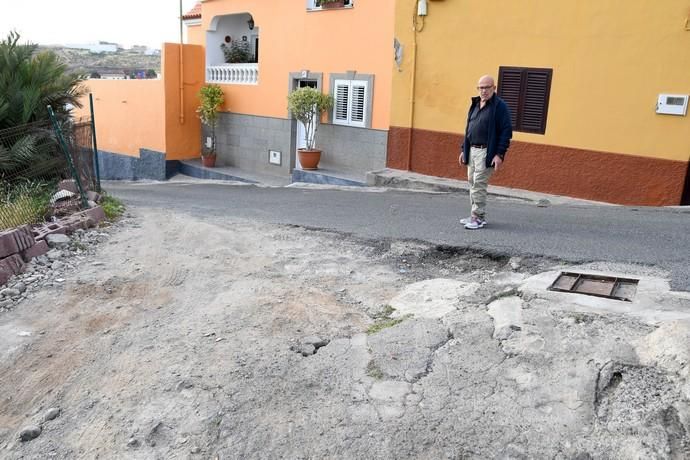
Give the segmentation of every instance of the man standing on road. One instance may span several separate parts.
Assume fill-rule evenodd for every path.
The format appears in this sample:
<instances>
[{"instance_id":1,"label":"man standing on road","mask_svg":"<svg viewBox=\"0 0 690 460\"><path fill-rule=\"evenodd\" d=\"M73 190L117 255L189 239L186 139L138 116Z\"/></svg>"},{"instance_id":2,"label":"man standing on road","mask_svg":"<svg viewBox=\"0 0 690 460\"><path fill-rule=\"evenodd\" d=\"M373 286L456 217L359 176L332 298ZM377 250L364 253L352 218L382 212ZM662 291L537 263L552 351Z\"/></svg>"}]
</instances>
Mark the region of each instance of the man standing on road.
<instances>
[{"instance_id":1,"label":"man standing on road","mask_svg":"<svg viewBox=\"0 0 690 460\"><path fill-rule=\"evenodd\" d=\"M488 182L494 170L498 170L503 161L512 137L512 129L510 112L505 102L495 94L496 87L493 77L487 75L480 77L477 88L479 96L473 98L468 114L464 141L459 159L460 165L467 165L467 174L470 187L471 216L460 220L466 229L480 229L486 225L485 212Z\"/></svg>"}]
</instances>

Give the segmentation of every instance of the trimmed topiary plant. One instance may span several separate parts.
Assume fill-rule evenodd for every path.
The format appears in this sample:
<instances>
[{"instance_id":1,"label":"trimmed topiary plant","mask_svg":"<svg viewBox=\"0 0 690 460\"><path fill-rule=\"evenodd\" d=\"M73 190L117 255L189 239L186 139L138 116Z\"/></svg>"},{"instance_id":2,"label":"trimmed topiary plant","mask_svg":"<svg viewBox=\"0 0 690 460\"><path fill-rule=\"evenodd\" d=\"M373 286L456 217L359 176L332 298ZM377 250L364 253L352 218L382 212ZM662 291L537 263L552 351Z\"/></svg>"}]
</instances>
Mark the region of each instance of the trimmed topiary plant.
<instances>
[{"instance_id":1,"label":"trimmed topiary plant","mask_svg":"<svg viewBox=\"0 0 690 460\"><path fill-rule=\"evenodd\" d=\"M198 94L200 102L197 112L202 123L209 127L211 131L211 143L210 147L204 145L202 148L202 157L212 156L216 156L216 129L220 108L224 102L224 94L222 89L219 85L211 84L203 85Z\"/></svg>"},{"instance_id":2,"label":"trimmed topiary plant","mask_svg":"<svg viewBox=\"0 0 690 460\"><path fill-rule=\"evenodd\" d=\"M296 90L289 94L288 99L288 108L294 117L305 126L305 139L306 149L311 150L315 149L315 141L318 123L323 113L332 108L334 101L332 96L322 93L316 89L309 87L304 87Z\"/></svg>"}]
</instances>

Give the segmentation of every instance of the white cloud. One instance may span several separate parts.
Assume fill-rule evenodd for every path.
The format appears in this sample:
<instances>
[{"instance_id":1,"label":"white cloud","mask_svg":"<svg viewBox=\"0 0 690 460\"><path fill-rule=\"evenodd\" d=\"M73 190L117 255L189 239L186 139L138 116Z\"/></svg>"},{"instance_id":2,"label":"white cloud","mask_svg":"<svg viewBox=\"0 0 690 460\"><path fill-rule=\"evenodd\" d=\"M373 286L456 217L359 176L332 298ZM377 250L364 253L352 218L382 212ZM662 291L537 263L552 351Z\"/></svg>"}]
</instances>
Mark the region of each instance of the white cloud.
<instances>
[{"instance_id":1,"label":"white cloud","mask_svg":"<svg viewBox=\"0 0 690 460\"><path fill-rule=\"evenodd\" d=\"M4 39L11 30L17 30L21 36L21 42L28 41L41 44L55 44L94 43L100 40L118 43L127 47L134 45L144 45L158 49L163 42L179 42L179 0L122 0L114 1L92 0L0 0L0 7L4 10L0 17L0 39ZM182 0L183 14L190 10L195 4L197 0Z\"/></svg>"}]
</instances>

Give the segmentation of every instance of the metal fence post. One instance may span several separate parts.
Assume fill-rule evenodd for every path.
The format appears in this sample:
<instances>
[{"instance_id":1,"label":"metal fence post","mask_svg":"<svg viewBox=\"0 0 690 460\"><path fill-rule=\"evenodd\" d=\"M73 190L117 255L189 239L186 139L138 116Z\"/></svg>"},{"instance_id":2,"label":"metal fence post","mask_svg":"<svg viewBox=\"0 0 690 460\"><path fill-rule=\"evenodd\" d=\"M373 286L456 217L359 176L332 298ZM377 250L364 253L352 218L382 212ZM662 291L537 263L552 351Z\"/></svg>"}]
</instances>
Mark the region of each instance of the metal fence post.
<instances>
[{"instance_id":1,"label":"metal fence post","mask_svg":"<svg viewBox=\"0 0 690 460\"><path fill-rule=\"evenodd\" d=\"M67 161L81 197L81 201L83 208L88 208L88 202L78 173L75 168L70 154L59 127L54 113L52 108L49 104L47 107L54 130Z\"/></svg>"},{"instance_id":2,"label":"metal fence post","mask_svg":"<svg viewBox=\"0 0 690 460\"><path fill-rule=\"evenodd\" d=\"M92 93L89 93L89 97L91 117L92 133L93 142L94 162L96 178L96 182L97 192L101 194L101 187L99 166L98 157L97 138L96 133L95 122L94 109L93 98Z\"/></svg>"}]
</instances>

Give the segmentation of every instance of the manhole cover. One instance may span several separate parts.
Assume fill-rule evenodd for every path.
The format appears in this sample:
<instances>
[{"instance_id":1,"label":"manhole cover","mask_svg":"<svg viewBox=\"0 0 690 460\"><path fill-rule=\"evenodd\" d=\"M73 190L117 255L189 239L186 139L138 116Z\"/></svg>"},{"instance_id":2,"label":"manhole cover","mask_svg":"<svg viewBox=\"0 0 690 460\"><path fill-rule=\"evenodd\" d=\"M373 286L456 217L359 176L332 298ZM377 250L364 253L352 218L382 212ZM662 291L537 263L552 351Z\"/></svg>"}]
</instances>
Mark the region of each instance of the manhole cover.
<instances>
[{"instance_id":1,"label":"manhole cover","mask_svg":"<svg viewBox=\"0 0 690 460\"><path fill-rule=\"evenodd\" d=\"M570 272L562 272L547 290L576 293L626 301L632 301L635 294L639 280L635 279L586 274Z\"/></svg>"}]
</instances>

